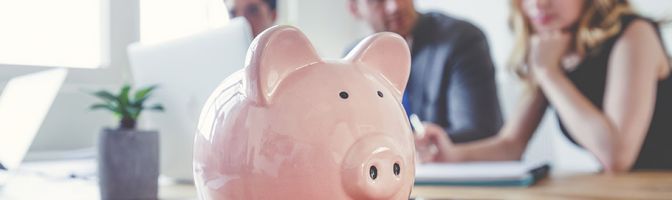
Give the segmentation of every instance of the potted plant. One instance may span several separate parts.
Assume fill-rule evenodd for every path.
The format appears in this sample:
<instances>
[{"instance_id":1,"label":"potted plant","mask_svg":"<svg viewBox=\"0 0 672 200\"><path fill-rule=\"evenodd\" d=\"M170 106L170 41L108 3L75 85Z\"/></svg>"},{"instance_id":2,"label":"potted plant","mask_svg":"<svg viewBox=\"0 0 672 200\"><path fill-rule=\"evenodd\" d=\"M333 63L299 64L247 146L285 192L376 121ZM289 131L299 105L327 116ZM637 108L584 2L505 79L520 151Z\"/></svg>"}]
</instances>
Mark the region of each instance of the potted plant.
<instances>
[{"instance_id":1,"label":"potted plant","mask_svg":"<svg viewBox=\"0 0 672 200\"><path fill-rule=\"evenodd\" d=\"M98 169L101 199L157 199L159 167L159 136L157 131L137 130L136 125L139 117L143 110L164 111L163 105L155 104L151 106L145 106L147 100L156 86L151 86L139 89L131 96L131 85L125 84L117 95L107 91L99 91L91 94L99 98L104 102L95 104L89 107L93 110L107 110L111 112L120 120L119 128L103 128L98 140Z\"/></svg>"}]
</instances>

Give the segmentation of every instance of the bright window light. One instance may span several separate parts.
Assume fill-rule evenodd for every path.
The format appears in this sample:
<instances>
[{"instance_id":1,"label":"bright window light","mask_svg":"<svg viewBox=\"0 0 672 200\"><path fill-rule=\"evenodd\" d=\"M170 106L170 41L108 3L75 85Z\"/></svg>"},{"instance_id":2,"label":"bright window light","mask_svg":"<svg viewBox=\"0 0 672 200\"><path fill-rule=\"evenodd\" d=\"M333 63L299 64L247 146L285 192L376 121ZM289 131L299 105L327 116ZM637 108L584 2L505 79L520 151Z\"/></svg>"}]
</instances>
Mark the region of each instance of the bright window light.
<instances>
[{"instance_id":1,"label":"bright window light","mask_svg":"<svg viewBox=\"0 0 672 200\"><path fill-rule=\"evenodd\" d=\"M228 23L228 12L223 0L140 0L140 40L144 43L150 43L163 41L182 37L212 28L222 26Z\"/></svg>"},{"instance_id":2,"label":"bright window light","mask_svg":"<svg viewBox=\"0 0 672 200\"><path fill-rule=\"evenodd\" d=\"M96 68L103 65L103 15L102 0L0 0L0 64L9 65L27 65L84 68Z\"/></svg>"}]
</instances>

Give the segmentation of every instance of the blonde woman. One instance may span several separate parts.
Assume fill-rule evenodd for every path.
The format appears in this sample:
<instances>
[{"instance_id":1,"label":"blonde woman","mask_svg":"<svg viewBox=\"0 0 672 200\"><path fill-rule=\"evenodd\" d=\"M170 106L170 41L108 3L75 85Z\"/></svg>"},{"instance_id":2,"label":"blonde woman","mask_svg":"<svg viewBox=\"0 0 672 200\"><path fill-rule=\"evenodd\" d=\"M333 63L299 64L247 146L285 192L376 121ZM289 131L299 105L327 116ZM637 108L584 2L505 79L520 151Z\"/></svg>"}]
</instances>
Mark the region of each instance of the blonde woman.
<instances>
[{"instance_id":1,"label":"blonde woman","mask_svg":"<svg viewBox=\"0 0 672 200\"><path fill-rule=\"evenodd\" d=\"M511 60L511 65L516 73L530 86L529 91L521 100L518 108L496 137L465 144L453 144L439 126L427 125L425 136L416 138L416 145L422 161L431 162L458 162L484 160L516 160L521 158L527 144L538 125L547 107L553 107L558 115L563 133L578 145L586 149L600 161L604 172L611 173L642 169L672 169L672 114L672 80L670 67L657 24L634 13L627 0L512 0L511 25L516 37L516 43ZM435 145L439 151L427 151L429 145Z\"/></svg>"}]
</instances>

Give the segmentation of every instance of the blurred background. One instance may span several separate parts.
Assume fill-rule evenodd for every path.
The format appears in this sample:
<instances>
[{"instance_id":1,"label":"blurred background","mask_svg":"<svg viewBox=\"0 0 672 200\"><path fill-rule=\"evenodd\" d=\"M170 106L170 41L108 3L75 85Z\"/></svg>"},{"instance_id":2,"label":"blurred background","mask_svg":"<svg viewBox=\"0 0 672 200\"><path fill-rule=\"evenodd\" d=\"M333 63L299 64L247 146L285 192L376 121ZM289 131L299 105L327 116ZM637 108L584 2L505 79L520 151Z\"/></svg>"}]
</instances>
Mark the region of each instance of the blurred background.
<instances>
[{"instance_id":1,"label":"blurred background","mask_svg":"<svg viewBox=\"0 0 672 200\"><path fill-rule=\"evenodd\" d=\"M26 156L26 160L37 160L62 156L75 152L90 152L95 155L96 140L101 128L118 126L116 119L108 113L89 111L88 106L99 101L84 91L107 89L115 91L124 83L132 83L136 80L129 63L127 48L132 43L152 44L192 35L229 24L228 10L221 0L2 0L0 6L0 89L14 77L54 68L68 68L68 76L48 111ZM340 59L345 48L372 32L368 28L349 14L346 0L278 0L278 24L294 25L302 29L312 42L321 56L330 59ZM509 1L501 0L415 0L416 6L420 11L438 11L471 22L483 30L487 37L497 71L498 88L505 119L510 113L521 91L521 85L511 73L506 70L504 65L512 45L511 33L508 27ZM548 112L532 143L525 156L525 160L550 161L555 167L571 170L593 171L598 169L597 162L585 152L577 148L559 133L554 114ZM670 19L672 15L672 1L652 0L630 0L641 13L656 19ZM160 148L171 148L182 145L190 146L192 141L170 141L169 137L180 137L172 135L162 135L165 144ZM668 48L672 48L672 25L663 25L663 37ZM170 155L161 154L162 170L171 170ZM140 125L145 129L163 129L149 122L144 122ZM172 111L168 108L164 115L170 115Z\"/></svg>"}]
</instances>

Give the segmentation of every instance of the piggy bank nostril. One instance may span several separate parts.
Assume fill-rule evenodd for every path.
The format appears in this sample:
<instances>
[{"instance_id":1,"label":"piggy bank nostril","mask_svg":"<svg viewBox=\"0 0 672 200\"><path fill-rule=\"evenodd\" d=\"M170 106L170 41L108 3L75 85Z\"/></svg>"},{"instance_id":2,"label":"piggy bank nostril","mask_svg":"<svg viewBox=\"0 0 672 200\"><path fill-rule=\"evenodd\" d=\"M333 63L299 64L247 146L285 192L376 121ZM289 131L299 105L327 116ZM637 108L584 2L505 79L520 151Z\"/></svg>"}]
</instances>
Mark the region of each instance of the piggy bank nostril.
<instances>
[{"instance_id":1,"label":"piggy bank nostril","mask_svg":"<svg viewBox=\"0 0 672 200\"><path fill-rule=\"evenodd\" d=\"M339 93L339 95L342 99L346 99L350 96L349 95L347 92L343 91Z\"/></svg>"},{"instance_id":2,"label":"piggy bank nostril","mask_svg":"<svg viewBox=\"0 0 672 200\"><path fill-rule=\"evenodd\" d=\"M373 181L374 180L377 178L377 168L375 166L371 166L369 172L369 174Z\"/></svg>"},{"instance_id":3,"label":"piggy bank nostril","mask_svg":"<svg viewBox=\"0 0 672 200\"><path fill-rule=\"evenodd\" d=\"M394 172L395 176L399 176L401 169L400 170L400 165L398 163L394 163L393 168L393 174Z\"/></svg>"}]
</instances>

